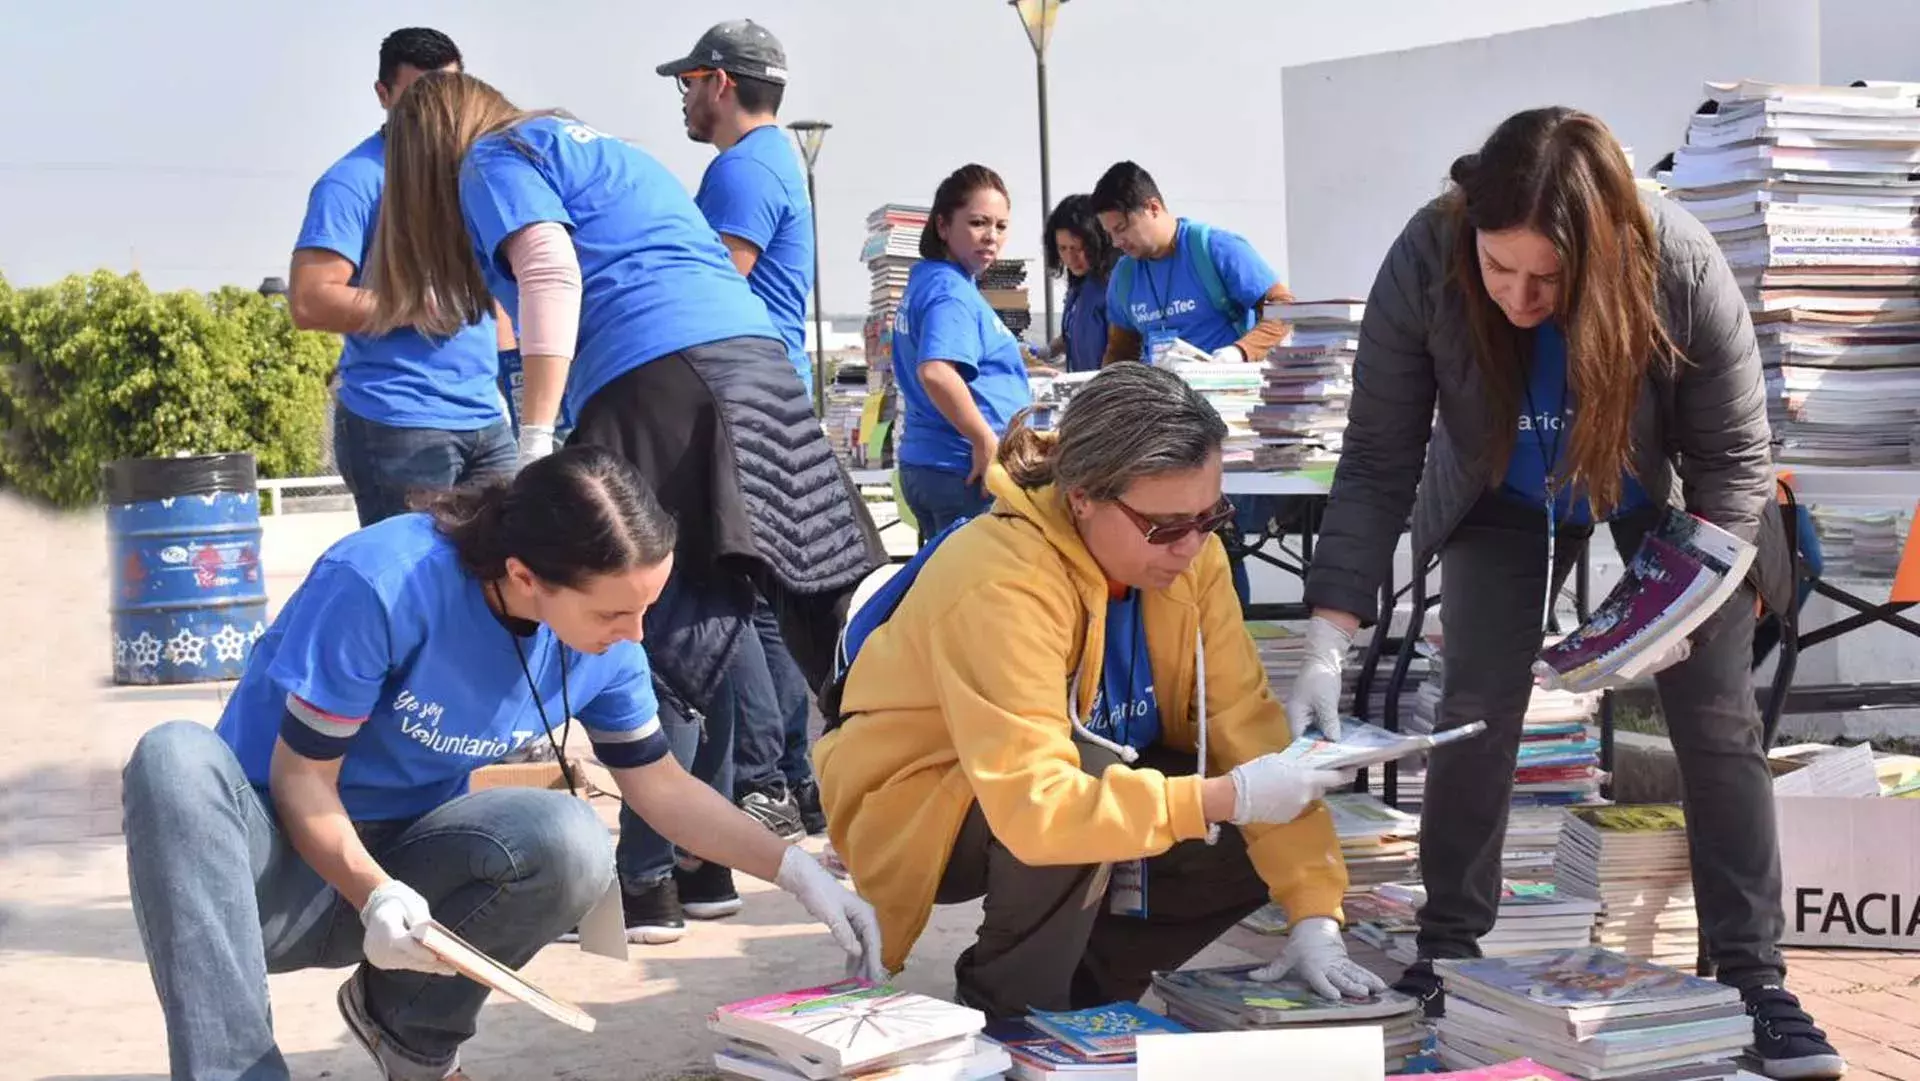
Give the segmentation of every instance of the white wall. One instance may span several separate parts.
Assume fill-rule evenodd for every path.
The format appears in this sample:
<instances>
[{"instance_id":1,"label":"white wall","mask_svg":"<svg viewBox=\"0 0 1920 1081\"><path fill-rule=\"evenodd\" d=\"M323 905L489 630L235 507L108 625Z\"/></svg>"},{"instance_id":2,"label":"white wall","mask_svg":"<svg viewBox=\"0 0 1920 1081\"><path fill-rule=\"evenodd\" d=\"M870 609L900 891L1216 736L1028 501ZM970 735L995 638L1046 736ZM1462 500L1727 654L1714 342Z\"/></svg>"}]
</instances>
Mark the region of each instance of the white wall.
<instances>
[{"instance_id":1,"label":"white wall","mask_svg":"<svg viewBox=\"0 0 1920 1081\"><path fill-rule=\"evenodd\" d=\"M1603 118L1632 150L1642 173L1683 138L1689 115L1702 99L1703 82L1745 77L1786 82L1817 82L1821 71L1821 0L1695 0L1685 3L1443 45L1291 67L1283 75L1289 282L1300 297L1366 296L1383 254L1412 212L1441 191L1452 160L1478 146L1498 122L1521 109L1556 104L1580 107ZM1920 10L1918 0L1859 0L1842 6L1905 4ZM1920 33L1906 35L1901 45L1920 54Z\"/></svg>"},{"instance_id":2,"label":"white wall","mask_svg":"<svg viewBox=\"0 0 1920 1081\"><path fill-rule=\"evenodd\" d=\"M1820 41L1822 77L1827 83L1846 84L1858 79L1920 82L1920 3L1915 0L1822 0Z\"/></svg>"}]
</instances>

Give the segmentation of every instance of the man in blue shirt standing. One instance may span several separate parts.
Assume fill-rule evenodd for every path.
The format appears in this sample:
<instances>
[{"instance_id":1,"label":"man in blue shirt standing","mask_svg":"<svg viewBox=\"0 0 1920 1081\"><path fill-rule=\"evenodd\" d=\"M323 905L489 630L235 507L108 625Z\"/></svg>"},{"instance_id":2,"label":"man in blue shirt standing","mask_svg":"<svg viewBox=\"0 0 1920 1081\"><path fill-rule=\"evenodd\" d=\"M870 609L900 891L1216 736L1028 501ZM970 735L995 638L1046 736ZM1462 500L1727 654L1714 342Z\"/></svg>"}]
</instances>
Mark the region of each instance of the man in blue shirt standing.
<instances>
[{"instance_id":1,"label":"man in blue shirt standing","mask_svg":"<svg viewBox=\"0 0 1920 1081\"><path fill-rule=\"evenodd\" d=\"M658 66L658 74L676 79L689 138L720 150L704 174L694 201L727 248L733 263L765 305L803 384L811 388L813 374L805 345L805 316L814 276L812 210L794 148L777 123L788 75L784 48L770 32L750 20L732 20L710 27L684 59ZM825 830L808 752L809 691L804 677L779 635L777 616L763 598L756 604L753 639L744 641L727 675L735 710L734 795L739 806L776 834L790 838Z\"/></svg>"},{"instance_id":2,"label":"man in blue shirt standing","mask_svg":"<svg viewBox=\"0 0 1920 1081\"><path fill-rule=\"evenodd\" d=\"M385 130L374 133L328 169L312 188L291 263L289 301L293 320L298 327L343 334L334 436L335 461L353 497L363 527L404 511L410 491L441 489L514 471L518 456L497 383L500 347L494 318L485 318L445 340L432 340L409 328L376 337L363 333L374 306L372 293L360 286L375 228L385 176ZM422 73L463 68L460 50L447 35L429 28L404 28L382 41L375 95L386 111Z\"/></svg>"}]
</instances>

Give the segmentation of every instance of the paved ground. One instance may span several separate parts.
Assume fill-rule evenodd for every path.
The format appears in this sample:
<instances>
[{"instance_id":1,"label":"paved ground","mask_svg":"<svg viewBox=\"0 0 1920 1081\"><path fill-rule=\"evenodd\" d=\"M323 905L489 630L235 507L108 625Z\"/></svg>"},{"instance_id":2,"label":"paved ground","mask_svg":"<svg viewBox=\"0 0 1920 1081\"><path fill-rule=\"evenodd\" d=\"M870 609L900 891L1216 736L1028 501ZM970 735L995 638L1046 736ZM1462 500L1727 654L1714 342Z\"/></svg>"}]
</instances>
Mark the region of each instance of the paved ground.
<instances>
[{"instance_id":1,"label":"paved ground","mask_svg":"<svg viewBox=\"0 0 1920 1081\"><path fill-rule=\"evenodd\" d=\"M119 828L118 771L141 732L165 719L188 718L210 723L218 715L222 687L110 688L104 533L98 516L39 516L0 494L0 625L13 639L0 654L0 686L9 694L7 756L0 764L0 1003L0 1078L155 1080L167 1076L161 1020L129 909ZM635 948L635 959L622 964L556 945L534 960L529 975L596 1014L600 1032L581 1036L515 1004L490 1003L465 1060L476 1078L562 1078L601 1081L702 1077L713 1045L703 1019L715 1003L832 978L840 971L837 951L784 894L742 877L748 908L736 919L696 926L681 944ZM1852 1059L1856 1077L1920 1080L1920 955L1797 953L1792 980ZM298 1078L371 1078L370 1065L348 1039L331 1001L340 972L310 972L272 978L277 1030ZM290 516L270 523L265 547L272 597L284 598L319 551L352 524L345 515ZM962 906L939 911L901 982L912 989L946 995L951 963L977 919L977 907ZM1201 959L1211 964L1271 954L1278 941L1235 930Z\"/></svg>"}]
</instances>

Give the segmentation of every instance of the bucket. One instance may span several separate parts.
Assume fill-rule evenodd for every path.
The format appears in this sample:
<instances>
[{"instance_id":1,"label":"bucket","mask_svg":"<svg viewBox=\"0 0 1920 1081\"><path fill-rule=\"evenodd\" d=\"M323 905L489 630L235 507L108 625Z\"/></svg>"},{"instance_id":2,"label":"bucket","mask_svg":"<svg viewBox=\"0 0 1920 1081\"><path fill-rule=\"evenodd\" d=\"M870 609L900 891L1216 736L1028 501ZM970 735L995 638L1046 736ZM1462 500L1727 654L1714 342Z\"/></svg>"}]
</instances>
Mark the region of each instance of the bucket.
<instances>
[{"instance_id":1,"label":"bucket","mask_svg":"<svg viewBox=\"0 0 1920 1081\"><path fill-rule=\"evenodd\" d=\"M106 466L114 681L119 684L168 684L239 679L253 647L266 630L267 599L260 557L261 533L254 458L250 453L119 460Z\"/></svg>"}]
</instances>

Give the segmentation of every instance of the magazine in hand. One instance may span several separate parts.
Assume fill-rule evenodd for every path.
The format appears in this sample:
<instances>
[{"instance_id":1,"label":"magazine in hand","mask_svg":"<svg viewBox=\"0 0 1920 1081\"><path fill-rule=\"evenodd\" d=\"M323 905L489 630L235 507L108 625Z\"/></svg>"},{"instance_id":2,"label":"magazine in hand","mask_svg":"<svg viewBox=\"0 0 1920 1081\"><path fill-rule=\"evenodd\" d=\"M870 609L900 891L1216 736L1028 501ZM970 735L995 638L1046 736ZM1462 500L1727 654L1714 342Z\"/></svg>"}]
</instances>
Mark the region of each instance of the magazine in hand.
<instances>
[{"instance_id":1,"label":"magazine in hand","mask_svg":"<svg viewBox=\"0 0 1920 1081\"><path fill-rule=\"evenodd\" d=\"M1395 733L1375 725L1349 719L1343 722L1340 740L1329 740L1312 729L1306 738L1295 739L1280 752L1283 759L1307 768L1335 772L1347 772L1396 760L1485 732L1485 722L1476 721L1460 727L1430 734Z\"/></svg>"},{"instance_id":2,"label":"magazine in hand","mask_svg":"<svg viewBox=\"0 0 1920 1081\"><path fill-rule=\"evenodd\" d=\"M412 928L412 936L430 951L466 977L525 1004L554 1019L584 1032L594 1032L597 1023L595 1018L574 1004L554 997L516 972L478 950L440 923L430 920Z\"/></svg>"},{"instance_id":3,"label":"magazine in hand","mask_svg":"<svg viewBox=\"0 0 1920 1081\"><path fill-rule=\"evenodd\" d=\"M1755 556L1755 546L1694 515L1669 506L1659 526L1648 532L1615 588L1581 626L1542 652L1534 667L1535 678L1547 689L1581 692L1599 689L1612 681L1637 679L1717 611L1738 588Z\"/></svg>"}]
</instances>

